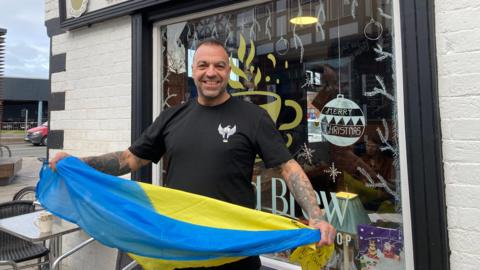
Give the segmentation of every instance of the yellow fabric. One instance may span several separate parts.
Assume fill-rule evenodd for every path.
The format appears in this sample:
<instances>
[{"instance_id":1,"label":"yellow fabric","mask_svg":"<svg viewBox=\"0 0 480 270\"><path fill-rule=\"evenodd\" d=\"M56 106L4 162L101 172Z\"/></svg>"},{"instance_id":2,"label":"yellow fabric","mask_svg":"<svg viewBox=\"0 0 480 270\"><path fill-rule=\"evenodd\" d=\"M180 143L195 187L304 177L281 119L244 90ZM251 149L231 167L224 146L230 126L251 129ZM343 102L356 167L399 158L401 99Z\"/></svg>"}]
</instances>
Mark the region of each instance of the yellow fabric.
<instances>
[{"instance_id":1,"label":"yellow fabric","mask_svg":"<svg viewBox=\"0 0 480 270\"><path fill-rule=\"evenodd\" d=\"M156 186L139 182L139 184L147 195L156 211L163 215L168 216L174 219L192 223L193 224L206 226L216 228L259 231L260 230L286 230L300 228L308 228L308 226L296 221L290 219L227 203L217 200L173 189L163 188ZM171 270L177 268L200 267L205 265L216 266L221 265L239 260L245 257L225 257L208 260L198 261L171 261L167 260L150 258L128 254L135 260L146 270L154 269ZM173 200L176 204L172 204Z\"/></svg>"},{"instance_id":2,"label":"yellow fabric","mask_svg":"<svg viewBox=\"0 0 480 270\"><path fill-rule=\"evenodd\" d=\"M301 264L302 270L318 270L325 266L333 254L334 250L334 244L329 245L325 245L319 248L318 248L314 244L310 245L304 246L298 248L291 254L290 259L293 262L297 262Z\"/></svg>"},{"instance_id":3,"label":"yellow fabric","mask_svg":"<svg viewBox=\"0 0 480 270\"><path fill-rule=\"evenodd\" d=\"M294 220L252 209L189 193L173 189L162 188L152 185L143 183L139 183L149 198L156 211L161 214L175 219L209 227L226 229L258 231L259 230L284 230L302 228L308 228L308 226ZM165 203L175 201L175 204Z\"/></svg>"}]
</instances>

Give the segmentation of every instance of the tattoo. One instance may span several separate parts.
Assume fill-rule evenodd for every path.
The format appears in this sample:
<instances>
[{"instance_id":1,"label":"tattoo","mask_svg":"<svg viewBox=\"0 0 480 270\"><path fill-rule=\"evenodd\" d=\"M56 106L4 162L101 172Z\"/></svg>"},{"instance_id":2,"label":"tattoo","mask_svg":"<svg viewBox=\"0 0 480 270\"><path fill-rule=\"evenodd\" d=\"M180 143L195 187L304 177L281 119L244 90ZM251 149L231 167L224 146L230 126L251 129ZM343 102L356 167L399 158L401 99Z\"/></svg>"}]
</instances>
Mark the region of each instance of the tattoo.
<instances>
[{"instance_id":1,"label":"tattoo","mask_svg":"<svg viewBox=\"0 0 480 270\"><path fill-rule=\"evenodd\" d=\"M127 161L126 155L123 151L114 152L98 156L88 157L81 158L83 161L92 167L98 170L108 174L118 176L123 175L132 171ZM136 158L136 162L140 163L140 159Z\"/></svg>"},{"instance_id":2,"label":"tattoo","mask_svg":"<svg viewBox=\"0 0 480 270\"><path fill-rule=\"evenodd\" d=\"M318 205L317 199L315 193L311 184L308 178L298 163L294 160L291 160L281 165L282 173L286 181L289 188L296 200L302 208L308 215L310 220L314 220L319 221L323 219L322 217L323 215Z\"/></svg>"}]
</instances>

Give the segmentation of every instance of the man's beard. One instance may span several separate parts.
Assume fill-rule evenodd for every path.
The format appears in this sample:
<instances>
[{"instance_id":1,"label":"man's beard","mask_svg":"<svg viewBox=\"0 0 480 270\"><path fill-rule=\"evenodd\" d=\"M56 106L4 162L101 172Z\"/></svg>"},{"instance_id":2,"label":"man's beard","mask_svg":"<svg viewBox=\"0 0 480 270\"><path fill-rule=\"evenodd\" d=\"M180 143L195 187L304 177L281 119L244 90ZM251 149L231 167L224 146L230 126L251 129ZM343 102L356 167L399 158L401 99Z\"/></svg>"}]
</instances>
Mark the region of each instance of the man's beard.
<instances>
[{"instance_id":1,"label":"man's beard","mask_svg":"<svg viewBox=\"0 0 480 270\"><path fill-rule=\"evenodd\" d=\"M201 87L197 85L197 87L199 94L200 95L205 98L210 99L215 99L222 95L225 91L226 93L226 85L221 87L220 89L216 90L205 90ZM210 93L214 92L217 94L213 96L205 93L207 93L211 92Z\"/></svg>"}]
</instances>

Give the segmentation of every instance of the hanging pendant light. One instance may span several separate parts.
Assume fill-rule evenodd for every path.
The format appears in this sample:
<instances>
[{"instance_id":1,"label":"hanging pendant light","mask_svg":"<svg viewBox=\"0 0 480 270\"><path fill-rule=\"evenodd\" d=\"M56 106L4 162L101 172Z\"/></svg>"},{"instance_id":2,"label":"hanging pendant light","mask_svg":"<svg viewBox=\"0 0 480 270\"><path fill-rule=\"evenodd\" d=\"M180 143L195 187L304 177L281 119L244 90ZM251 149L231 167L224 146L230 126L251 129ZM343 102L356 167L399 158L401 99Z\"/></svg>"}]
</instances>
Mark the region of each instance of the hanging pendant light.
<instances>
[{"instance_id":1,"label":"hanging pendant light","mask_svg":"<svg viewBox=\"0 0 480 270\"><path fill-rule=\"evenodd\" d=\"M318 21L316 17L308 16L298 16L291 19L290 18L290 22L293 24L300 25L307 25L317 23L317 21Z\"/></svg>"},{"instance_id":2,"label":"hanging pendant light","mask_svg":"<svg viewBox=\"0 0 480 270\"><path fill-rule=\"evenodd\" d=\"M311 0L310 3L310 15L306 16L303 15L302 7L300 1L302 0L297 0L298 6L298 11L299 9L297 16L290 19L290 23L294 24L295 25L305 25L314 24L318 22L318 18L311 15L312 13L312 9Z\"/></svg>"}]
</instances>

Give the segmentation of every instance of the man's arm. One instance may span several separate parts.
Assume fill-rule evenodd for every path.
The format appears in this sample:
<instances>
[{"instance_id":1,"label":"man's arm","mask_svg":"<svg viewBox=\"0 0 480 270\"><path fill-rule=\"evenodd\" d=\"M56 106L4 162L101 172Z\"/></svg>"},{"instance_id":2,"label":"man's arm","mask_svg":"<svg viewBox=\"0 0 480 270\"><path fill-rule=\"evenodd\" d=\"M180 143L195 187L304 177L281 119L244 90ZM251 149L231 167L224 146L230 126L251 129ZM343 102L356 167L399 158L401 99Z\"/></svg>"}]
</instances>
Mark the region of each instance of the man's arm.
<instances>
[{"instance_id":1,"label":"man's arm","mask_svg":"<svg viewBox=\"0 0 480 270\"><path fill-rule=\"evenodd\" d=\"M291 159L285 163L281 164L279 168L283 177L286 181L288 188L293 194L297 202L308 215L309 217L309 225L318 229L321 231L322 238L318 245L328 244L332 244L336 233L335 228L325 221L323 217L323 214L317 203L317 199L312 186L307 176L299 164L295 160Z\"/></svg>"},{"instance_id":2,"label":"man's arm","mask_svg":"<svg viewBox=\"0 0 480 270\"><path fill-rule=\"evenodd\" d=\"M102 155L98 156L84 157L80 159L92 167L98 170L108 174L118 176L123 175L130 172L133 172L146 165L150 163L151 161L140 158L136 156L128 150L109 153ZM64 152L60 152L55 155L55 157L50 161L50 165L54 171L56 169L56 163L70 154Z\"/></svg>"},{"instance_id":3,"label":"man's arm","mask_svg":"<svg viewBox=\"0 0 480 270\"><path fill-rule=\"evenodd\" d=\"M128 150L109 153L102 155L98 156L86 157L81 158L82 162L83 161L92 167L98 170L108 174L118 176L126 174L130 172L136 171L140 168L150 163L151 161L139 158L132 153Z\"/></svg>"}]
</instances>

